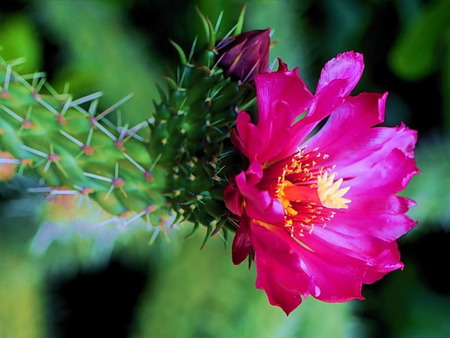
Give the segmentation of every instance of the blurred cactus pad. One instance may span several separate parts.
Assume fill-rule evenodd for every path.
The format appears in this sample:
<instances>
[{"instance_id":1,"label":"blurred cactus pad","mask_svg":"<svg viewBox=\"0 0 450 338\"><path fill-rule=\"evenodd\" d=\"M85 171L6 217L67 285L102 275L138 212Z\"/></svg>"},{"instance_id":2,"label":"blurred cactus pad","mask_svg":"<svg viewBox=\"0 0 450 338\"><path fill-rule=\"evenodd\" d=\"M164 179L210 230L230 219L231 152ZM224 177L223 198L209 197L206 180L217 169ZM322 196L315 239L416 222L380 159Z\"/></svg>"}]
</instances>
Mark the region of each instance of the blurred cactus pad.
<instances>
[{"instance_id":1,"label":"blurred cactus pad","mask_svg":"<svg viewBox=\"0 0 450 338\"><path fill-rule=\"evenodd\" d=\"M229 220L222 198L222 190L227 182L228 170L239 170L235 153L229 141L229 131L233 124L237 108L247 108L254 102L253 87L247 83L238 86L238 82L224 76L224 71L217 67L216 42L220 40L217 25L213 26L209 19L200 14L204 29L204 37L194 41L189 51L185 51L173 41L174 52L179 54L180 66L162 78L167 83L160 88L160 101L149 102L148 110L141 113L142 121L136 125L122 124L120 114L126 114L126 102L133 99L131 94L119 99L107 109L100 109L102 93L98 92L78 98L72 96L67 85L62 92L57 92L48 82L43 72L20 74L16 70L22 59L0 60L0 180L11 180L14 175L31 176L36 184L28 191L45 194L50 198L65 196L65 214L76 214L73 208L94 202L124 226L142 218L150 227L166 228L184 221L208 227L207 236L234 226ZM243 14L229 34L240 33Z\"/></svg>"}]
</instances>

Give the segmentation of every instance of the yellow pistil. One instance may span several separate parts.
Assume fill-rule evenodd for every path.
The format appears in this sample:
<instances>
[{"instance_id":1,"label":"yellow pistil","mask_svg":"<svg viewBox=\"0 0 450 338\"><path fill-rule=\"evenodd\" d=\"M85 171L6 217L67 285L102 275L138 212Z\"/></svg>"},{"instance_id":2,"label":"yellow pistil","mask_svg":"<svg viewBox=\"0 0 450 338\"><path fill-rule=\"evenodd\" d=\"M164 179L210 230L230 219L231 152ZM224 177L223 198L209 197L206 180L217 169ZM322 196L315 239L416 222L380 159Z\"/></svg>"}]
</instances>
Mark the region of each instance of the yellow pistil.
<instances>
[{"instance_id":1,"label":"yellow pistil","mask_svg":"<svg viewBox=\"0 0 450 338\"><path fill-rule=\"evenodd\" d=\"M317 177L317 191L321 202L325 207L330 208L337 209L344 208L348 208L347 202L348 204L352 201L349 199L343 198L344 194L350 189L350 187L340 188L343 181L342 177L335 182L334 179L337 173L332 173L329 177L327 171L318 176Z\"/></svg>"}]
</instances>

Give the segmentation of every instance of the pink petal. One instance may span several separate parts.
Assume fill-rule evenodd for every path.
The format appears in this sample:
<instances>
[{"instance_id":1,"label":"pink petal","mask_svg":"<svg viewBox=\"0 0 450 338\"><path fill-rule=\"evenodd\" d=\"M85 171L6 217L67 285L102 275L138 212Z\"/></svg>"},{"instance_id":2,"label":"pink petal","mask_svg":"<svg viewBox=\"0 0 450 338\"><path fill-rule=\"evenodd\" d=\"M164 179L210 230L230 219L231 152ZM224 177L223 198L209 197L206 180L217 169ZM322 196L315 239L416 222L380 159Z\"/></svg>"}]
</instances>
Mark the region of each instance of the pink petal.
<instances>
[{"instance_id":1,"label":"pink petal","mask_svg":"<svg viewBox=\"0 0 450 338\"><path fill-rule=\"evenodd\" d=\"M247 217L241 217L238 229L235 235L232 246L232 259L234 264L238 265L244 261L248 256L250 254L252 247L250 228Z\"/></svg>"},{"instance_id":2,"label":"pink petal","mask_svg":"<svg viewBox=\"0 0 450 338\"><path fill-rule=\"evenodd\" d=\"M329 161L336 161L338 158L342 166L352 163L382 147L389 138L396 136L396 133L391 133L381 138L376 129L370 128L383 121L384 115L384 108L387 95L383 95L374 93L364 93L355 97L347 98L345 103L340 106L337 110L333 112L327 122L307 143L309 150L318 147L322 153L326 153L331 157Z\"/></svg>"},{"instance_id":3,"label":"pink petal","mask_svg":"<svg viewBox=\"0 0 450 338\"><path fill-rule=\"evenodd\" d=\"M305 243L314 251L307 250L301 247L297 249L301 252L302 261L308 268L310 274L314 280L314 293L311 295L320 300L330 302L342 302L354 299L363 299L361 292L364 275L366 274L367 268L366 264L362 261L346 255L344 252L336 251L334 246L327 242L322 241L317 237Z\"/></svg>"},{"instance_id":4,"label":"pink petal","mask_svg":"<svg viewBox=\"0 0 450 338\"><path fill-rule=\"evenodd\" d=\"M282 233L280 237L280 231L273 231L256 224L252 224L252 241L255 251L255 259L257 271L257 276L256 287L265 291L271 304L281 307L288 314L296 308L302 301L301 296L306 296L313 291L313 286L311 282L311 278L300 268L300 259L297 252L291 249L291 243L285 239Z\"/></svg>"},{"instance_id":5,"label":"pink petal","mask_svg":"<svg viewBox=\"0 0 450 338\"><path fill-rule=\"evenodd\" d=\"M272 121L272 110L274 102L287 102L291 108L291 114L289 117L290 122L292 122L309 107L313 96L306 86L302 79L299 77L297 68L289 71L286 70L286 64L280 64L280 70L276 72L269 72L258 75L255 79L257 91L258 105L258 125L263 132L270 128Z\"/></svg>"},{"instance_id":6,"label":"pink petal","mask_svg":"<svg viewBox=\"0 0 450 338\"><path fill-rule=\"evenodd\" d=\"M249 115L246 112L242 111L237 115L236 125L236 129L231 130L231 139L236 148L244 154L250 160L255 160L257 156L260 152L261 145L263 140L263 134L261 134L256 126L252 123Z\"/></svg>"},{"instance_id":7,"label":"pink petal","mask_svg":"<svg viewBox=\"0 0 450 338\"><path fill-rule=\"evenodd\" d=\"M352 51L339 54L334 58L327 62L322 70L316 90L316 94L320 93L325 88L331 83L336 80L345 80L345 86L342 86L340 96L347 96L355 87L361 78L364 68L363 55Z\"/></svg>"},{"instance_id":8,"label":"pink petal","mask_svg":"<svg viewBox=\"0 0 450 338\"><path fill-rule=\"evenodd\" d=\"M278 223L284 219L284 208L279 200L270 196L269 192L265 190L260 190L251 183L247 181L248 178L243 171L235 177L237 186L240 192L245 199L246 213L250 218L261 220L268 223Z\"/></svg>"},{"instance_id":9,"label":"pink petal","mask_svg":"<svg viewBox=\"0 0 450 338\"><path fill-rule=\"evenodd\" d=\"M400 149L393 149L385 156L380 156L377 162L377 156L372 156L355 164L345 168L339 169L339 174L349 178L345 184L352 187L346 195L350 199L355 200L369 193L380 197L398 193L405 188L413 176L419 172L413 159L407 156Z\"/></svg>"},{"instance_id":10,"label":"pink petal","mask_svg":"<svg viewBox=\"0 0 450 338\"><path fill-rule=\"evenodd\" d=\"M312 117L317 120L322 119L329 115L332 111L342 103L345 97L349 95L351 91L355 88L362 75L364 67L363 57L361 54L353 52L348 52L337 55L334 59L327 62L322 71L316 90L314 100L310 108L310 112L307 117Z\"/></svg>"},{"instance_id":11,"label":"pink petal","mask_svg":"<svg viewBox=\"0 0 450 338\"><path fill-rule=\"evenodd\" d=\"M339 225L339 231L343 233L353 233L375 237L381 240L388 242L394 241L412 229L417 223L404 214L389 214L382 211L389 208L383 200L369 197L361 200L353 200L349 205L349 209L345 210L339 210L335 215L332 222ZM372 212L371 210L375 209L380 206L380 212ZM385 200L391 200L389 197Z\"/></svg>"},{"instance_id":12,"label":"pink petal","mask_svg":"<svg viewBox=\"0 0 450 338\"><path fill-rule=\"evenodd\" d=\"M232 213L236 215L241 216L243 212L243 198L240 192L237 187L234 183L230 183L224 190L223 196L225 204L228 210L232 212Z\"/></svg>"},{"instance_id":13,"label":"pink petal","mask_svg":"<svg viewBox=\"0 0 450 338\"><path fill-rule=\"evenodd\" d=\"M344 225L333 221L328 223L326 227L315 227L314 234L326 242L337 251L349 257L352 257L363 262L368 266L373 267L378 271L381 267L385 268L387 267L391 268L395 266L397 269L403 266L400 262L396 242L388 242L367 233L358 231L343 231Z\"/></svg>"}]
</instances>

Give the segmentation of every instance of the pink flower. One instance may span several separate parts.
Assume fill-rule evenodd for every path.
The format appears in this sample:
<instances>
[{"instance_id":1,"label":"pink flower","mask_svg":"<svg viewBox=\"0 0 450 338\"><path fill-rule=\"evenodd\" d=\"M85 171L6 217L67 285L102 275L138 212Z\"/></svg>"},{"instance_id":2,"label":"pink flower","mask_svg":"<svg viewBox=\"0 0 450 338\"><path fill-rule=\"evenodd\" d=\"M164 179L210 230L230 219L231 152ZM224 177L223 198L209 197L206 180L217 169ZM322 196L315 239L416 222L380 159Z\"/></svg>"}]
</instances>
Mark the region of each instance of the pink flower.
<instances>
[{"instance_id":1,"label":"pink flower","mask_svg":"<svg viewBox=\"0 0 450 338\"><path fill-rule=\"evenodd\" d=\"M231 135L234 144L249 161L248 169L235 176L225 190L224 197L227 207L240 220L233 244L233 262L238 265L248 256L255 261L257 272L256 286L265 291L271 304L279 306L288 314L302 302L302 298L311 295L320 300L330 302L342 302L354 299L364 299L361 293L362 284L373 283L389 272L403 267L398 250L396 240L417 224L405 214L414 202L404 197L396 196L419 171L415 164L413 151L418 134L402 125L395 127L373 127L383 122L387 94L363 93L356 96L349 96L361 77L364 66L362 54L346 52L329 61L323 69L314 96L307 88L295 69L290 71L281 60L278 71L263 73L255 78L258 104L258 118L255 124L244 110L238 114L236 126ZM317 132L313 132L323 120L324 124Z\"/></svg>"}]
</instances>

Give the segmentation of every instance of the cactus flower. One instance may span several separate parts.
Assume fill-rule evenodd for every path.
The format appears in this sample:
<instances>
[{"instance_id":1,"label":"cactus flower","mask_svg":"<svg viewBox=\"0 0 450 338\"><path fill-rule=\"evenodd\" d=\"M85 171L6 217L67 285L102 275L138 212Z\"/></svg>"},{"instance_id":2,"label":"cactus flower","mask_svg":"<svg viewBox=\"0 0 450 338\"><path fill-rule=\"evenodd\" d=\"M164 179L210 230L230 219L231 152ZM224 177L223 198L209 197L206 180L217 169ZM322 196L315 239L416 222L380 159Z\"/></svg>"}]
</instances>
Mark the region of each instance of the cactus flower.
<instances>
[{"instance_id":1,"label":"cactus flower","mask_svg":"<svg viewBox=\"0 0 450 338\"><path fill-rule=\"evenodd\" d=\"M354 96L349 95L360 79L364 66L362 54L346 52L327 62L322 71L314 95L309 91L296 69L290 71L281 60L278 71L264 73L255 77L258 106L258 117L255 123L244 110L238 114L236 126L231 135L233 143L248 160L248 168L233 177L224 192L225 204L239 222L232 249L233 262L238 265L248 256L255 262L257 273L256 287L265 291L271 304L280 307L288 314L301 304L303 298L309 295L326 302L342 302L354 299L364 299L361 292L362 285L375 282L389 272L403 267L396 240L417 224L405 214L415 202L397 195L419 171L415 164L413 149L418 135L403 124L395 127L376 126L384 121L387 94L364 93ZM323 126L315 133L321 121Z\"/></svg>"},{"instance_id":2,"label":"cactus flower","mask_svg":"<svg viewBox=\"0 0 450 338\"><path fill-rule=\"evenodd\" d=\"M261 73L267 71L269 59L270 35L270 27L265 30L254 30L242 33L236 36L226 38L219 41L215 48L218 54L218 65L225 70L225 75L233 78L239 81L240 83L251 82L256 75Z\"/></svg>"}]
</instances>

